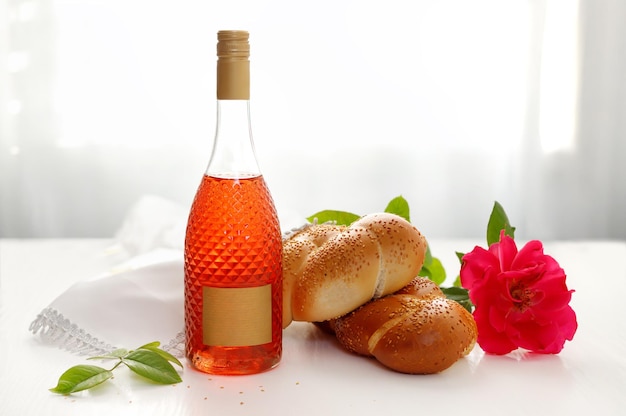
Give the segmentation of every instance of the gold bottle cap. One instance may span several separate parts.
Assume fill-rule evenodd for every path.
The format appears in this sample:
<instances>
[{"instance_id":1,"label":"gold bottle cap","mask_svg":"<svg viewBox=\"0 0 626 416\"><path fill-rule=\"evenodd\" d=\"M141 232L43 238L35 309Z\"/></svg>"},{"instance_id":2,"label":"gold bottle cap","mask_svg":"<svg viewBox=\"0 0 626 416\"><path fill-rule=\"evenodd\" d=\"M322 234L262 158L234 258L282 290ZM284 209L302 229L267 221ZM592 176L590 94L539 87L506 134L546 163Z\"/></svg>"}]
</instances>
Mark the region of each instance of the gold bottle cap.
<instances>
[{"instance_id":1,"label":"gold bottle cap","mask_svg":"<svg viewBox=\"0 0 626 416\"><path fill-rule=\"evenodd\" d=\"M236 30L223 30L218 32L217 54L218 58L217 65L217 99L224 100L249 100L250 90L249 60L248 59L250 54L249 35L248 31Z\"/></svg>"},{"instance_id":2,"label":"gold bottle cap","mask_svg":"<svg viewBox=\"0 0 626 416\"><path fill-rule=\"evenodd\" d=\"M249 35L248 31L236 30L223 30L218 32L217 55L220 58L248 58L250 54Z\"/></svg>"}]
</instances>

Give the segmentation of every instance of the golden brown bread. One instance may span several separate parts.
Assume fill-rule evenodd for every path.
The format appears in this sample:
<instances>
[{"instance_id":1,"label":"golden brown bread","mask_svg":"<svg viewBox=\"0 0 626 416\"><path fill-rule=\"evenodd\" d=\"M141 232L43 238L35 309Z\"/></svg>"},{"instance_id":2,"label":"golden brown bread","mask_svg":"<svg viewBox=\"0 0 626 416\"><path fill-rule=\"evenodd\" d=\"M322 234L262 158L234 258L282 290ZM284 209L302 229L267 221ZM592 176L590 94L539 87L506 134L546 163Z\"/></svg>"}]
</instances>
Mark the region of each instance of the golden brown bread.
<instances>
[{"instance_id":1,"label":"golden brown bread","mask_svg":"<svg viewBox=\"0 0 626 416\"><path fill-rule=\"evenodd\" d=\"M400 217L390 214L371 214L361 218L349 227L326 224L312 225L296 233L283 243L283 279L284 291L283 326L287 327L293 320L314 322L321 328L335 335L342 346L351 352L374 357L384 365L396 371L407 373L426 374L443 371L472 350L477 338L476 324L471 314L455 301L448 300L438 286L427 278L416 277L424 261L426 242L418 230Z\"/></svg>"},{"instance_id":2,"label":"golden brown bread","mask_svg":"<svg viewBox=\"0 0 626 416\"><path fill-rule=\"evenodd\" d=\"M373 300L347 315L330 321L327 326L336 336L341 345L349 351L362 355L374 357L384 365L398 372L417 374L430 374L445 370L472 350L477 338L477 328L472 315L457 302L447 299L436 285L426 278L417 278L410 285L394 294Z\"/></svg>"},{"instance_id":3,"label":"golden brown bread","mask_svg":"<svg viewBox=\"0 0 626 416\"><path fill-rule=\"evenodd\" d=\"M409 283L418 273L423 263L426 250L426 241L419 231L407 221L395 214L379 213L364 216L349 226L323 224L306 227L283 242L283 327L287 327L292 320L313 322L329 320L346 314L373 299L395 292Z\"/></svg>"}]
</instances>

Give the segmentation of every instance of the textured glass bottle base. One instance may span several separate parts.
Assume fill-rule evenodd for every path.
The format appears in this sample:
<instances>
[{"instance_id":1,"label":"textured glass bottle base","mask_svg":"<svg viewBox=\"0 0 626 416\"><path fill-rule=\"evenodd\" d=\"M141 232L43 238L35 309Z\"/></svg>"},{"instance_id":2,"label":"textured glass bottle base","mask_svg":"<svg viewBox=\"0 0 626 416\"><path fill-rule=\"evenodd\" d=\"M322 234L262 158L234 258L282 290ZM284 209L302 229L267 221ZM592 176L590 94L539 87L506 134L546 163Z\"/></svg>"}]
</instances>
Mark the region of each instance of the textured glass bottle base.
<instances>
[{"instance_id":1,"label":"textured glass bottle base","mask_svg":"<svg viewBox=\"0 0 626 416\"><path fill-rule=\"evenodd\" d=\"M242 375L258 373L269 370L275 367L279 364L281 357L280 351L275 351L271 344L251 347L207 347L203 350L193 351L188 358L193 367L202 372L221 375Z\"/></svg>"},{"instance_id":2,"label":"textured glass bottle base","mask_svg":"<svg viewBox=\"0 0 626 416\"><path fill-rule=\"evenodd\" d=\"M185 243L185 314L186 354L192 366L201 371L214 374L249 374L261 372L274 367L280 362L282 351L282 241L276 211L262 176L236 179L219 178L204 176L193 203L189 218ZM256 313L251 311L263 311L267 326L260 325ZM264 297L259 300L247 297L257 293ZM224 288L226 298L217 299ZM241 290L255 287L260 290ZM269 292L263 291L264 287L271 288Z\"/></svg>"}]
</instances>

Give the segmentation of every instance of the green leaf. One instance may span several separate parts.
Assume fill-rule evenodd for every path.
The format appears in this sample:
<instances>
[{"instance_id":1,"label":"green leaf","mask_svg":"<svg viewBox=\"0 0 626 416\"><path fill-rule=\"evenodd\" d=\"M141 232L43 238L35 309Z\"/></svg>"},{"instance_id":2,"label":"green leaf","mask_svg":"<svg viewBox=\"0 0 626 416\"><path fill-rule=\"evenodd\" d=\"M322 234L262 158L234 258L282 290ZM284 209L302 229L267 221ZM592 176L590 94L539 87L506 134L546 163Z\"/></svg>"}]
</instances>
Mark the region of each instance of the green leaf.
<instances>
[{"instance_id":1,"label":"green leaf","mask_svg":"<svg viewBox=\"0 0 626 416\"><path fill-rule=\"evenodd\" d=\"M440 285L445 281L446 277L446 273L442 263L438 258L432 256L432 253L429 245L427 245L424 262L418 274L420 276L428 278L434 282L438 285Z\"/></svg>"},{"instance_id":2,"label":"green leaf","mask_svg":"<svg viewBox=\"0 0 626 416\"><path fill-rule=\"evenodd\" d=\"M460 278L460 275L457 275L456 279L454 280L453 285L455 287L460 287L462 286Z\"/></svg>"},{"instance_id":3,"label":"green leaf","mask_svg":"<svg viewBox=\"0 0 626 416\"><path fill-rule=\"evenodd\" d=\"M419 276L426 277L428 278L438 285L440 285L444 282L446 278L446 274L445 269L439 259L435 257L431 257L431 262L427 265L423 265L419 273Z\"/></svg>"},{"instance_id":4,"label":"green leaf","mask_svg":"<svg viewBox=\"0 0 626 416\"><path fill-rule=\"evenodd\" d=\"M473 308L473 304L469 298L468 290L461 287L452 287L444 288L442 287L441 289L448 299L458 302L462 306L471 313Z\"/></svg>"},{"instance_id":5,"label":"green leaf","mask_svg":"<svg viewBox=\"0 0 626 416\"><path fill-rule=\"evenodd\" d=\"M408 203L402 196L398 196L390 201L387 206L385 210L386 213L390 213L395 214L403 218L410 223L410 212Z\"/></svg>"},{"instance_id":6,"label":"green leaf","mask_svg":"<svg viewBox=\"0 0 626 416\"><path fill-rule=\"evenodd\" d=\"M324 210L310 216L306 219L310 222L313 222L317 218L318 223L324 223L330 221L335 221L339 225L349 225L353 222L360 218L360 216L349 212L333 210Z\"/></svg>"},{"instance_id":7,"label":"green leaf","mask_svg":"<svg viewBox=\"0 0 626 416\"><path fill-rule=\"evenodd\" d=\"M444 293L446 297L452 300L461 300L468 299L469 297L468 293L469 293L467 289L459 287L450 287L446 288L441 288Z\"/></svg>"},{"instance_id":8,"label":"green leaf","mask_svg":"<svg viewBox=\"0 0 626 416\"><path fill-rule=\"evenodd\" d=\"M455 252L455 253L457 257L461 264L463 263L462 259L465 254L465 253L460 252L456 251Z\"/></svg>"},{"instance_id":9,"label":"green leaf","mask_svg":"<svg viewBox=\"0 0 626 416\"><path fill-rule=\"evenodd\" d=\"M455 251L456 256L461 264L462 265L463 264L463 260L462 259L465 254L466 253L458 252L460 251ZM453 287L461 287L460 275L457 275L457 276L453 283Z\"/></svg>"},{"instance_id":10,"label":"green leaf","mask_svg":"<svg viewBox=\"0 0 626 416\"><path fill-rule=\"evenodd\" d=\"M120 348L112 351L104 355L99 356L95 356L87 358L88 360L105 359L118 359L123 357L128 353L127 349Z\"/></svg>"},{"instance_id":11,"label":"green leaf","mask_svg":"<svg viewBox=\"0 0 626 416\"><path fill-rule=\"evenodd\" d=\"M159 342L152 342L154 343L147 344L140 347L137 349L143 349L151 351L158 354L162 357L166 359L167 361L172 362L183 368L182 363L178 359L168 352L162 349L158 348L160 344Z\"/></svg>"},{"instance_id":12,"label":"green leaf","mask_svg":"<svg viewBox=\"0 0 626 416\"><path fill-rule=\"evenodd\" d=\"M424 261L422 267L418 273L418 275L424 277L428 277L427 272L428 274L428 268L432 263L432 258L433 260L432 254L430 248L431 247L427 244Z\"/></svg>"},{"instance_id":13,"label":"green leaf","mask_svg":"<svg viewBox=\"0 0 626 416\"><path fill-rule=\"evenodd\" d=\"M132 371L148 379L161 384L174 384L182 381L181 377L168 360L158 353L148 349L136 349L125 356L122 360Z\"/></svg>"},{"instance_id":14,"label":"green leaf","mask_svg":"<svg viewBox=\"0 0 626 416\"><path fill-rule=\"evenodd\" d=\"M499 242L501 230L504 230L506 235L514 239L514 235L515 227L512 227L508 218L502 206L496 201L495 202L487 226L487 242L489 246L494 243Z\"/></svg>"},{"instance_id":15,"label":"green leaf","mask_svg":"<svg viewBox=\"0 0 626 416\"><path fill-rule=\"evenodd\" d=\"M423 264L426 266L429 266L432 262L433 256L432 258L432 253L430 249L430 246L427 244L424 262Z\"/></svg>"},{"instance_id":16,"label":"green leaf","mask_svg":"<svg viewBox=\"0 0 626 416\"><path fill-rule=\"evenodd\" d=\"M77 365L69 369L60 376L56 387L49 389L51 392L65 395L91 388L113 377L113 373L110 371L100 367L91 365Z\"/></svg>"},{"instance_id":17,"label":"green leaf","mask_svg":"<svg viewBox=\"0 0 626 416\"><path fill-rule=\"evenodd\" d=\"M154 341L149 343L148 343L137 348L138 349L146 349L157 348L160 346L160 342L158 341Z\"/></svg>"}]
</instances>

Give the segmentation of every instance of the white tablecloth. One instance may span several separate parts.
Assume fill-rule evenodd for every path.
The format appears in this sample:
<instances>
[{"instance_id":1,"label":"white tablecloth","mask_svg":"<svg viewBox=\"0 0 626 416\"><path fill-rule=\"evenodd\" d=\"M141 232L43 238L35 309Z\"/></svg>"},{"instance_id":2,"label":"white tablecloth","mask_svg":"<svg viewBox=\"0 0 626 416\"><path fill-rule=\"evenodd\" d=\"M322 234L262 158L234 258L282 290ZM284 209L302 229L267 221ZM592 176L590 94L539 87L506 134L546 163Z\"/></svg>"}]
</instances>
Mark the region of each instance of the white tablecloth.
<instances>
[{"instance_id":1,"label":"white tablecloth","mask_svg":"<svg viewBox=\"0 0 626 416\"><path fill-rule=\"evenodd\" d=\"M576 291L571 304L578 315L579 328L575 337L559 355L539 355L515 352L506 356L485 355L477 346L469 356L441 374L420 376L395 373L378 365L375 361L349 354L341 349L332 338L321 333L309 324L295 323L285 331L283 360L277 369L257 375L229 377L206 375L185 366L182 383L172 386L149 385L138 380L126 369L116 370L116 378L95 389L69 396L59 396L49 392L62 372L73 365L87 363L84 358L45 344L28 330L29 324L40 311L74 282L108 271L123 259L112 240L90 239L67 240L0 240L0 415L149 415L347 415L457 414L474 415L557 415L582 414L613 415L622 414L626 408L626 328L623 297L626 292L626 242L545 242L545 251L557 259L568 275L568 286ZM433 253L441 258L450 275L459 272L454 251L470 251L475 243L465 240L430 241Z\"/></svg>"}]
</instances>

